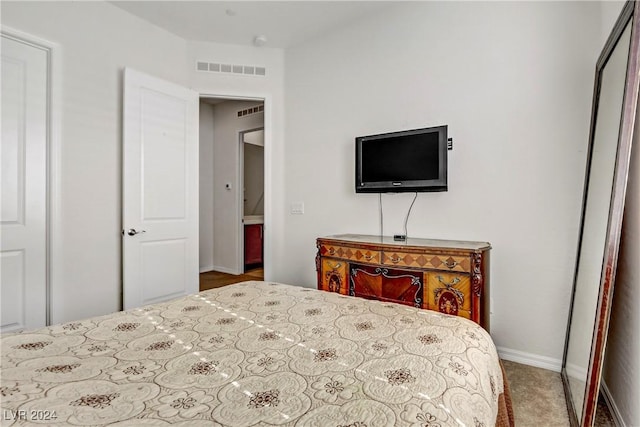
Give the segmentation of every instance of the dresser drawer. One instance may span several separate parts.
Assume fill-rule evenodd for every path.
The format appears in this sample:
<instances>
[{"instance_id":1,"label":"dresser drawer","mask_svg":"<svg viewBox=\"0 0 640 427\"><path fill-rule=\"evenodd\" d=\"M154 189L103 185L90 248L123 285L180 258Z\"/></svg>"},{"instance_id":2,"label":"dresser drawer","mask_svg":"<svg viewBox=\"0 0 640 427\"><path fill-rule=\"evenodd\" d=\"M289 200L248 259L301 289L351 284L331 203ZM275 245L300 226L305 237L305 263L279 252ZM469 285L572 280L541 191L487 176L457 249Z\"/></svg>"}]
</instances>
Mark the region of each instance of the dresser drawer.
<instances>
[{"instance_id":1,"label":"dresser drawer","mask_svg":"<svg viewBox=\"0 0 640 427\"><path fill-rule=\"evenodd\" d=\"M340 293L346 295L348 294L347 269L347 263L344 261L324 258L321 262L321 265L319 289L327 291Z\"/></svg>"},{"instance_id":2,"label":"dresser drawer","mask_svg":"<svg viewBox=\"0 0 640 427\"><path fill-rule=\"evenodd\" d=\"M355 247L348 247L330 244L331 243L322 243L319 249L321 256L340 258L343 259L360 263L376 264L380 264L380 252L366 249L362 249Z\"/></svg>"},{"instance_id":3,"label":"dresser drawer","mask_svg":"<svg viewBox=\"0 0 640 427\"><path fill-rule=\"evenodd\" d=\"M386 265L394 266L411 267L425 269L431 269L447 271L466 272L470 272L471 268L469 256L448 255L444 254L422 253L394 251L382 251L382 263Z\"/></svg>"},{"instance_id":4,"label":"dresser drawer","mask_svg":"<svg viewBox=\"0 0 640 427\"><path fill-rule=\"evenodd\" d=\"M384 268L368 265L351 263L349 267L349 294L355 296L374 299L408 305L420 308L423 308L423 298L424 280L423 273L419 271Z\"/></svg>"},{"instance_id":5,"label":"dresser drawer","mask_svg":"<svg viewBox=\"0 0 640 427\"><path fill-rule=\"evenodd\" d=\"M470 318L470 314L472 307L471 299L472 299L470 282L470 276L465 274L438 272L426 272L427 303L428 308L439 312L456 315L460 315ZM468 312L469 316L464 316L463 312Z\"/></svg>"}]
</instances>

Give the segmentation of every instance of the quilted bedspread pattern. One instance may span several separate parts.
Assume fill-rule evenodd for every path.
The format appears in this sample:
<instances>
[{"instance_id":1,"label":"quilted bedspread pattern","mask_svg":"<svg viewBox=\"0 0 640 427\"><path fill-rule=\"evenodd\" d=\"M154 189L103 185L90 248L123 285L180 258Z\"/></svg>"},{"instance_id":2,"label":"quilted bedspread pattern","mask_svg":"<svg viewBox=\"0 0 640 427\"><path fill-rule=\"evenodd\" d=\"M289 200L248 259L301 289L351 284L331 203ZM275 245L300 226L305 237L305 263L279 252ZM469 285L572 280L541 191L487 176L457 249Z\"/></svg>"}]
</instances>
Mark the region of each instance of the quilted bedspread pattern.
<instances>
[{"instance_id":1,"label":"quilted bedspread pattern","mask_svg":"<svg viewBox=\"0 0 640 427\"><path fill-rule=\"evenodd\" d=\"M2 425L38 424L140 426L242 426L263 425L360 427L389 426L454 426L487 427L495 425L499 395L503 393L503 377L494 345L488 333L469 320L414 308L275 283L244 282L175 300L101 317L53 326L35 331L2 336L0 374Z\"/></svg>"}]
</instances>

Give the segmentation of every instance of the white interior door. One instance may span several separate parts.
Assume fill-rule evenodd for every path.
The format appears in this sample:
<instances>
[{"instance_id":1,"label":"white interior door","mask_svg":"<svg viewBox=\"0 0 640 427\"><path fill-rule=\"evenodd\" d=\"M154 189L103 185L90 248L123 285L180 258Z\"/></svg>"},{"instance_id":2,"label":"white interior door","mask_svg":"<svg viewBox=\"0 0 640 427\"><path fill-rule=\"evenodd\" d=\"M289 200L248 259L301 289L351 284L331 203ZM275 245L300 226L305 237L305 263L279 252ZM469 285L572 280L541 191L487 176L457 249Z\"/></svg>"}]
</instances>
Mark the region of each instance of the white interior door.
<instances>
[{"instance_id":1,"label":"white interior door","mask_svg":"<svg viewBox=\"0 0 640 427\"><path fill-rule=\"evenodd\" d=\"M1 232L0 245L1 321L0 332L6 332L46 326L47 290L47 125L48 105L47 101L48 57L47 51L4 35L1 44L1 119L2 137L0 154L1 158Z\"/></svg>"},{"instance_id":2,"label":"white interior door","mask_svg":"<svg viewBox=\"0 0 640 427\"><path fill-rule=\"evenodd\" d=\"M199 292L198 242L198 94L188 89L127 68L124 77L123 164L123 306L127 309Z\"/></svg>"}]
</instances>

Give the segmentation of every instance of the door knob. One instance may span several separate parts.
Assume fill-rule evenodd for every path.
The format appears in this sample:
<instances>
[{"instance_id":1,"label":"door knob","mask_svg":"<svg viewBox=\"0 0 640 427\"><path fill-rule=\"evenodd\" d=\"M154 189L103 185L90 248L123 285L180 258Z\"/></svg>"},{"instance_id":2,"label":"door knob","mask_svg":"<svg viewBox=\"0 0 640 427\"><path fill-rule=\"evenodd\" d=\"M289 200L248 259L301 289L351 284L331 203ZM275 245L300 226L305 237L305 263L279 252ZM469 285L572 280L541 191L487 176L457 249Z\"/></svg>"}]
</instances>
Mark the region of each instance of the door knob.
<instances>
[{"instance_id":1,"label":"door knob","mask_svg":"<svg viewBox=\"0 0 640 427\"><path fill-rule=\"evenodd\" d=\"M127 233L129 236L133 236L137 234L145 233L146 231L147 230L136 231L136 230L132 228L128 230Z\"/></svg>"}]
</instances>

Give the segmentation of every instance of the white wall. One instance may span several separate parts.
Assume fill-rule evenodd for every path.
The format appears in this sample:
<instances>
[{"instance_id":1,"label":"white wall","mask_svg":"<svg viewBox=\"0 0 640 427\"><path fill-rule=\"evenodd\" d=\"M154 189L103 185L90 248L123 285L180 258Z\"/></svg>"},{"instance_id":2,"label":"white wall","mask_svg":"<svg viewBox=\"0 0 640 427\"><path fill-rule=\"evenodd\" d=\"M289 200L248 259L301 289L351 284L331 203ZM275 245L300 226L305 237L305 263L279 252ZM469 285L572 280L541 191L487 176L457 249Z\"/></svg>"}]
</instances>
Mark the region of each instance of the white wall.
<instances>
[{"instance_id":1,"label":"white wall","mask_svg":"<svg viewBox=\"0 0 640 427\"><path fill-rule=\"evenodd\" d=\"M186 67L187 46L184 40L148 24L109 4L98 2L8 2L2 1L2 27L7 26L59 44L63 76L61 91L60 179L59 200L60 240L54 242L60 264L53 266L54 276L51 292L52 321L56 323L103 314L119 310L121 298L121 135L122 71L125 65L180 84L187 84L188 74Z\"/></svg>"},{"instance_id":2,"label":"white wall","mask_svg":"<svg viewBox=\"0 0 640 427\"><path fill-rule=\"evenodd\" d=\"M213 220L213 232L215 236L213 250L214 270L236 274L243 273L243 257L241 252L240 227L242 227L240 205L242 196L240 170L240 132L246 130L262 127L264 123L264 113L257 113L237 118L237 111L259 104L254 101L227 101L213 106L213 127L214 131L213 158L213 197L214 201ZM227 183L231 184L231 190L225 187Z\"/></svg>"},{"instance_id":3,"label":"white wall","mask_svg":"<svg viewBox=\"0 0 640 427\"><path fill-rule=\"evenodd\" d=\"M214 208L213 191L214 180L213 177L213 155L214 147L213 106L204 102L200 102L199 121L199 223L199 264L200 272L213 270L214 263L213 254L214 231L213 228L213 212Z\"/></svg>"},{"instance_id":4,"label":"white wall","mask_svg":"<svg viewBox=\"0 0 640 427\"><path fill-rule=\"evenodd\" d=\"M286 206L295 201L305 202L305 215L288 215L284 236L288 247L287 267L277 279L314 288L315 237L344 232L376 234L378 230L378 196L354 194L354 136L446 124L455 143L449 159L449 192L420 194L412 212L408 234L417 237L488 241L492 243L491 290L494 306L490 331L504 355L560 370L575 262L589 123L594 65L599 49L599 4L547 2L514 3L490 2L409 2L286 51ZM384 195L386 235L400 232L412 195Z\"/></svg>"},{"instance_id":5,"label":"white wall","mask_svg":"<svg viewBox=\"0 0 640 427\"><path fill-rule=\"evenodd\" d=\"M604 45L612 30L615 23L619 16L621 11L625 4L625 1L613 0L599 2L600 6L600 12L601 16L600 20L601 36L601 44L600 48L604 47Z\"/></svg>"}]
</instances>

